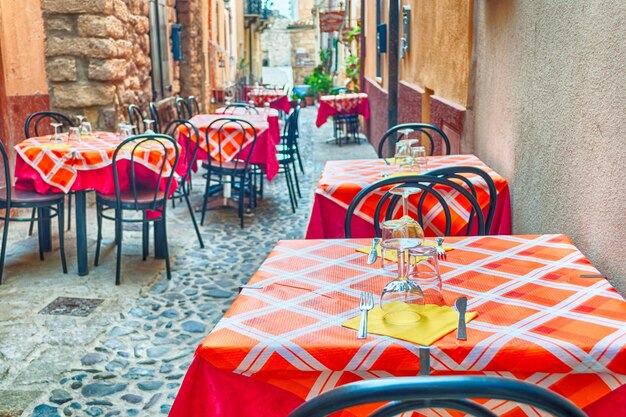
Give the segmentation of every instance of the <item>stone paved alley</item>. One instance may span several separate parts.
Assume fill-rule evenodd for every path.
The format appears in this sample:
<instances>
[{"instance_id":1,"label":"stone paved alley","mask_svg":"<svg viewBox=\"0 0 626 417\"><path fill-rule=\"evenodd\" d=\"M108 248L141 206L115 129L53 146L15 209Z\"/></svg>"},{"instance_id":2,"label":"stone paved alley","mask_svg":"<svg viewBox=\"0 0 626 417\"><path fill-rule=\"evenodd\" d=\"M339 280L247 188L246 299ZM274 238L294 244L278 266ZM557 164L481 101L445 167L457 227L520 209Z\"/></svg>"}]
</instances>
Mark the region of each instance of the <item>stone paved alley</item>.
<instances>
[{"instance_id":1,"label":"stone paved alley","mask_svg":"<svg viewBox=\"0 0 626 417\"><path fill-rule=\"evenodd\" d=\"M235 210L221 209L210 212L202 230L206 248L199 249L185 206L179 204L167 214L172 266L172 281L165 279L163 261L151 259L142 263L140 252L140 232L125 229L121 286L114 286L115 251L112 242L112 225L105 227L104 256L99 267L90 266L90 275L80 278L76 273L74 231L66 237L69 273L62 274L57 250L47 254L43 265L36 256L36 237L25 238L27 225L11 225L9 249L4 282L0 289L0 416L104 416L167 415L197 345L209 332L235 297L239 285L245 284L278 240L302 238L306 228L316 182L327 159L375 158L374 149L365 142L338 147L324 142L332 134L330 122L320 130L314 127L315 108L302 109L300 127L306 174L299 177L303 195L295 216L290 210L285 182L281 175L267 186L266 197L246 220L245 230L240 230ZM73 297L101 301L87 317L40 312L58 297ZM93 259L96 233L95 213L89 210L90 263ZM193 191L194 204L199 204L201 197L199 187ZM199 176L194 184L202 184Z\"/></svg>"}]
</instances>

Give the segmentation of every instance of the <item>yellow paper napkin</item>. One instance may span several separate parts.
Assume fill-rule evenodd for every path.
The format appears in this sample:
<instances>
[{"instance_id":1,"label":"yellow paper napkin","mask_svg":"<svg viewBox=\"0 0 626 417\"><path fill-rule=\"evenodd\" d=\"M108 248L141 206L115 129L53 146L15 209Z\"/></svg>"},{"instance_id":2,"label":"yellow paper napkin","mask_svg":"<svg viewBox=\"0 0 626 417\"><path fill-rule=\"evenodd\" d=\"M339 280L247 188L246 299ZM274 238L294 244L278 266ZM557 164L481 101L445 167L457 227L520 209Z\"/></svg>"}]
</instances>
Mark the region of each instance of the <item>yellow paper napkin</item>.
<instances>
[{"instance_id":1,"label":"yellow paper napkin","mask_svg":"<svg viewBox=\"0 0 626 417\"><path fill-rule=\"evenodd\" d=\"M407 171L405 172L397 172L383 173L380 175L384 178L389 178L405 176L417 176L422 175L418 172L411 171Z\"/></svg>"},{"instance_id":2,"label":"yellow paper napkin","mask_svg":"<svg viewBox=\"0 0 626 417\"><path fill-rule=\"evenodd\" d=\"M384 311L378 306L369 311L367 329L369 333L388 336L425 346L429 346L442 337L451 332L457 329L458 319L458 313L450 307L431 304L420 306L406 305L405 303L406 308L419 313L421 317L420 321L407 325L393 325L383 321ZM360 319L360 315L343 323L342 326L351 329L358 330ZM466 323L475 318L479 314L476 312L467 312L465 316Z\"/></svg>"},{"instance_id":3,"label":"yellow paper napkin","mask_svg":"<svg viewBox=\"0 0 626 417\"><path fill-rule=\"evenodd\" d=\"M71 147L71 144L67 143L45 143L41 145L42 148L51 149L58 149L67 148Z\"/></svg>"},{"instance_id":4,"label":"yellow paper napkin","mask_svg":"<svg viewBox=\"0 0 626 417\"><path fill-rule=\"evenodd\" d=\"M385 255L385 259L392 262L397 262L397 251L386 251ZM355 250L367 254L371 253L370 252L371 246L369 247L362 247ZM435 247L438 245L434 242L424 241L423 240L422 245L426 246ZM380 243L377 247L377 256L380 257L381 255L381 248ZM444 250L447 252L453 250L454 248L447 246L443 245Z\"/></svg>"}]
</instances>

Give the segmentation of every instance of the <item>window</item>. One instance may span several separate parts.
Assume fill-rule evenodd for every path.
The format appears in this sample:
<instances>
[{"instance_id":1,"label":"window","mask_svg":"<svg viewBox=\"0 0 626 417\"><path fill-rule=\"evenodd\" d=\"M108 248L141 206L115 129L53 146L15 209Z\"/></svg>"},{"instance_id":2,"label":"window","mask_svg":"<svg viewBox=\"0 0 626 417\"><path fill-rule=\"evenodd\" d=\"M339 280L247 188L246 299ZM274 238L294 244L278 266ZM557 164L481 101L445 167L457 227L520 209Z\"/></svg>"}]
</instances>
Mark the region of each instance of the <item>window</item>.
<instances>
[{"instance_id":1,"label":"window","mask_svg":"<svg viewBox=\"0 0 626 417\"><path fill-rule=\"evenodd\" d=\"M150 40L151 54L152 72L153 102L162 99L171 95L172 89L169 67L169 62L168 31L166 19L167 14L167 0L150 0L149 18L150 22Z\"/></svg>"}]
</instances>

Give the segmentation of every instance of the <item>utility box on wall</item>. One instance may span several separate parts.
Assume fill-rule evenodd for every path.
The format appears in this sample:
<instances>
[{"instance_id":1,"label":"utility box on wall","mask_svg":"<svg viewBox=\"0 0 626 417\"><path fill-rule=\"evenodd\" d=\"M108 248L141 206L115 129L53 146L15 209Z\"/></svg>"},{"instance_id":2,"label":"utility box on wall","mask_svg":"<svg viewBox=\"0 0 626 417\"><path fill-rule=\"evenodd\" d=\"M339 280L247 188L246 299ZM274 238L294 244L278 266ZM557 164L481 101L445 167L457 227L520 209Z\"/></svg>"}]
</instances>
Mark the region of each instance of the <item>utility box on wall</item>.
<instances>
[{"instance_id":1,"label":"utility box on wall","mask_svg":"<svg viewBox=\"0 0 626 417\"><path fill-rule=\"evenodd\" d=\"M180 24L172 24L171 29L172 52L174 61L181 61L185 58L183 56L182 45L182 32L183 26Z\"/></svg>"}]
</instances>

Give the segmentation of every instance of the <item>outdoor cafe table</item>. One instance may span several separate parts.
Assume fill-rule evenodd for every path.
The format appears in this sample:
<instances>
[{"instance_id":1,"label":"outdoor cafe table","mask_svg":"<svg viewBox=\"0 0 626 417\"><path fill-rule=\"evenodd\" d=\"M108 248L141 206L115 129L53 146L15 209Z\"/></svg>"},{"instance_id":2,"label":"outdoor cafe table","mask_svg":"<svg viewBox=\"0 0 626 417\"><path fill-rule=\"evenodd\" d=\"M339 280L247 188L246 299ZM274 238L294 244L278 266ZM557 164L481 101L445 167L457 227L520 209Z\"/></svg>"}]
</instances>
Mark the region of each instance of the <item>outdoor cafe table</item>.
<instances>
[{"instance_id":1,"label":"outdoor cafe table","mask_svg":"<svg viewBox=\"0 0 626 417\"><path fill-rule=\"evenodd\" d=\"M319 129L327 120L329 118L338 114L356 114L361 115L367 120L370 116L370 111L368 95L364 93L350 93L344 94L322 96L319 101L319 107L317 115L316 125Z\"/></svg>"},{"instance_id":2,"label":"outdoor cafe table","mask_svg":"<svg viewBox=\"0 0 626 417\"><path fill-rule=\"evenodd\" d=\"M257 88L252 90L248 94L248 99L254 102L254 105L258 107L263 107L265 103L269 103L270 107L284 112L288 114L292 108L286 92L282 90L274 89Z\"/></svg>"},{"instance_id":3,"label":"outdoor cafe table","mask_svg":"<svg viewBox=\"0 0 626 417\"><path fill-rule=\"evenodd\" d=\"M398 170L394 165L387 165L383 159L327 161L316 188L313 206L306 235L306 239L333 238L344 238L344 221L348 207L356 195L364 188L382 179L385 174L394 173ZM455 166L471 166L483 169L492 177L497 190L497 201L495 214L490 234L511 234L511 212L508 182L473 154L428 157L427 170ZM366 199L356 208L352 222L352 237L374 237L373 216L379 197ZM465 234L469 207L469 203L455 191L451 190L443 196L449 204L452 217L451 236ZM434 205L425 204L424 224L426 236L443 235L445 217L441 206L430 199ZM486 216L489 201L487 185L483 179L477 175L463 174L470 180L476 189L478 201Z\"/></svg>"},{"instance_id":4,"label":"outdoor cafe table","mask_svg":"<svg viewBox=\"0 0 626 417\"><path fill-rule=\"evenodd\" d=\"M113 194L115 189L112 166L112 156L119 142L115 133L105 132L94 132L93 136L84 137L81 142L51 142L51 135L26 139L14 146L17 153L15 167L16 188L26 190L34 190L41 194L75 192L76 209L77 260L79 275L88 275L88 261L86 221L86 191L95 190L104 194ZM162 146L150 147L143 145L144 151L135 155L137 181L154 184L158 177L159 169L164 157ZM118 157L118 169L121 187L127 187L129 180L126 167L119 165L123 163L129 165L130 153L122 153ZM163 177L169 177L171 173L171 164L176 156L173 147L166 142L168 163L164 166ZM161 259L164 255L162 241L155 238L155 256ZM44 247L49 250L51 246L48 222L45 228ZM155 222L155 237L160 235L160 222ZM185 172L185 167L179 163L176 171L180 174Z\"/></svg>"},{"instance_id":5,"label":"outdoor cafe table","mask_svg":"<svg viewBox=\"0 0 626 417\"><path fill-rule=\"evenodd\" d=\"M522 380L548 388L568 398L580 407L586 407L626 383L626 302L604 278L584 278L580 276L599 273L565 235L542 235L451 237L445 243L453 248L440 263L446 304L451 305L458 296L468 296L468 311L476 311L478 316L467 324L467 341L457 340L453 331L427 348L401 340L371 334L364 340L356 339L356 331L340 326L344 321L359 315L359 293L364 290L380 294L383 286L393 278L377 264L366 265L367 255L355 250L371 243L369 239L280 241L211 332L199 346L171 410L170 417L285 416L299 404L335 387L358 380L394 376L469 374L494 375ZM509 402L491 401L486 405L499 415L513 416L536 415L527 407L524 412Z\"/></svg>"},{"instance_id":6,"label":"outdoor cafe table","mask_svg":"<svg viewBox=\"0 0 626 417\"><path fill-rule=\"evenodd\" d=\"M277 118L262 114L233 115L232 117L248 121L256 131L256 143L250 156L250 163L257 164L263 166L267 179L271 181L278 172L279 166L276 154L276 146L280 141L280 130ZM199 129L200 139L197 159L208 160L210 153L212 158L215 158L220 149L217 134L220 124L216 122L209 134L208 142L205 133L206 128L214 121L227 116L222 114L205 114L195 116L189 120ZM224 155L220 155L223 161L229 161L236 156L239 149L238 145L233 147L222 146L221 151ZM188 132L182 130L180 143L188 145L188 140L196 141L195 135L189 136ZM245 145L241 153L242 158L248 157L251 142ZM233 145L240 142L229 141ZM231 134L236 134L235 130L231 130Z\"/></svg>"}]
</instances>

